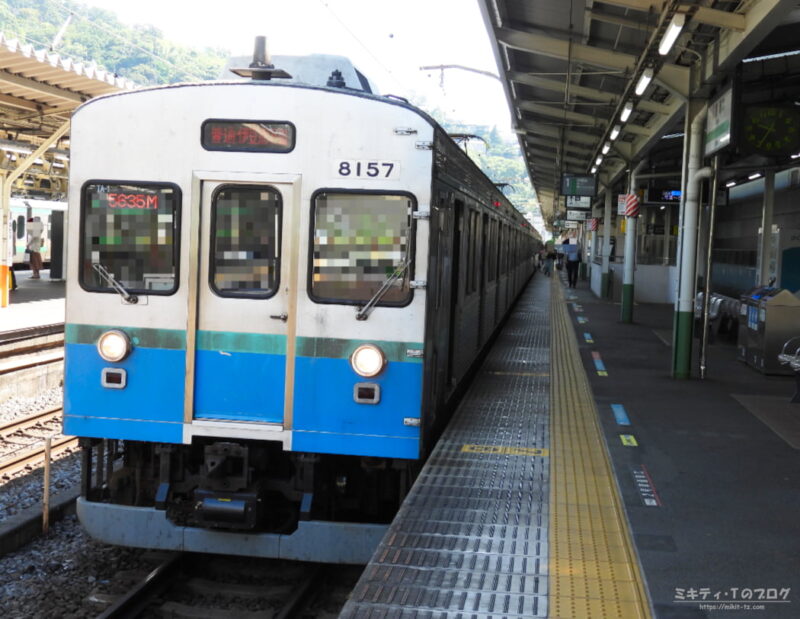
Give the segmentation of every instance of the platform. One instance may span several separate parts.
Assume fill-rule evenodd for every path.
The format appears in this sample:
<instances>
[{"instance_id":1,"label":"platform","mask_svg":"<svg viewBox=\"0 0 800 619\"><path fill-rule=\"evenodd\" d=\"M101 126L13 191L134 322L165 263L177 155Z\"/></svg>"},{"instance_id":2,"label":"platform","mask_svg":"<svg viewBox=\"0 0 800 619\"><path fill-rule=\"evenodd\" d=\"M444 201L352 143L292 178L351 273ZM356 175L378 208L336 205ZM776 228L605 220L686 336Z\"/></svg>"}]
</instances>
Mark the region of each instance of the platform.
<instances>
[{"instance_id":1,"label":"platform","mask_svg":"<svg viewBox=\"0 0 800 619\"><path fill-rule=\"evenodd\" d=\"M41 279L31 279L31 271L19 271L15 273L17 280L17 289L10 292L10 302L8 307L0 309L0 333L18 329L60 323L64 323L65 311L64 301L65 297L65 282L61 280L50 280L48 269L40 272Z\"/></svg>"},{"instance_id":2,"label":"platform","mask_svg":"<svg viewBox=\"0 0 800 619\"><path fill-rule=\"evenodd\" d=\"M633 325L619 323L620 305L594 298L585 282L572 291L559 280L536 276L528 287L419 478L363 574L341 616L349 618L396 618L465 619L541 617L686 619L719 616L797 617L800 612L800 557L795 549L800 529L800 454L745 404L786 401L794 394L793 378L765 377L735 360L735 346L719 341L708 350L708 378L679 381L670 378L671 305L636 305Z\"/></svg>"}]
</instances>

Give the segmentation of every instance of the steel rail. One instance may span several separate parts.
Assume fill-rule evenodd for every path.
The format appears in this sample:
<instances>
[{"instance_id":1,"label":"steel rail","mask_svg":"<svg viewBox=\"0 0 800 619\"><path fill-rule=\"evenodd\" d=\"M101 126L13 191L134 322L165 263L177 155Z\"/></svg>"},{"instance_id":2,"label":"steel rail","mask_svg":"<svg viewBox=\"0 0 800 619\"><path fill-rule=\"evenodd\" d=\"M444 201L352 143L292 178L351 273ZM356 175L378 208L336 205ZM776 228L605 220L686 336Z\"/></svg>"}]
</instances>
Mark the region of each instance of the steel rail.
<instances>
[{"instance_id":1,"label":"steel rail","mask_svg":"<svg viewBox=\"0 0 800 619\"><path fill-rule=\"evenodd\" d=\"M52 324L5 331L0 331L0 344L7 344L25 340L64 332L64 323L52 323Z\"/></svg>"},{"instance_id":2,"label":"steel rail","mask_svg":"<svg viewBox=\"0 0 800 619\"><path fill-rule=\"evenodd\" d=\"M132 589L118 599L100 615L97 619L117 619L137 617L143 612L151 601L161 592L172 585L172 576L181 566L185 553L177 553L170 557L152 571Z\"/></svg>"},{"instance_id":3,"label":"steel rail","mask_svg":"<svg viewBox=\"0 0 800 619\"><path fill-rule=\"evenodd\" d=\"M7 363L0 362L0 375L12 374L12 373L41 366L50 365L64 361L64 353L62 349L61 351L53 352L48 354L42 353L34 357L29 358L22 361L14 361L13 358ZM53 347L45 345L41 350L46 350Z\"/></svg>"},{"instance_id":4,"label":"steel rail","mask_svg":"<svg viewBox=\"0 0 800 619\"><path fill-rule=\"evenodd\" d=\"M27 468L38 465L44 460L45 454L45 446L28 448L16 452L11 456L0 461L0 477L12 475ZM68 450L78 447L78 437L63 436L54 440L51 447L51 458Z\"/></svg>"},{"instance_id":5,"label":"steel rail","mask_svg":"<svg viewBox=\"0 0 800 619\"><path fill-rule=\"evenodd\" d=\"M59 407L34 413L25 417L15 419L0 426L0 438L4 438L16 432L30 428L42 423L46 423L63 412L63 408Z\"/></svg>"}]
</instances>

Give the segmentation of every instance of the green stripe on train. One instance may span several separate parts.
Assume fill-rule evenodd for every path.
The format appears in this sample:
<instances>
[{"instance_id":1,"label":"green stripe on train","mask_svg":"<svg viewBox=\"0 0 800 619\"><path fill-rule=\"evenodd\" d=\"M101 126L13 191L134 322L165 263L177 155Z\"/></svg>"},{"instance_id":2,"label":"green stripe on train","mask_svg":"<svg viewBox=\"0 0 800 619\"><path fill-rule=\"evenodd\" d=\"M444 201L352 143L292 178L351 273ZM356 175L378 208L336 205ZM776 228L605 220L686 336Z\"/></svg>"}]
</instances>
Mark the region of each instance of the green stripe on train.
<instances>
[{"instance_id":1,"label":"green stripe on train","mask_svg":"<svg viewBox=\"0 0 800 619\"><path fill-rule=\"evenodd\" d=\"M65 329L65 342L69 344L96 344L101 334L111 329L119 329L125 332L131 339L134 346L140 346L146 348L158 348L163 349L186 350L186 340L185 331L177 330L127 327L94 325L66 324Z\"/></svg>"},{"instance_id":2,"label":"green stripe on train","mask_svg":"<svg viewBox=\"0 0 800 619\"><path fill-rule=\"evenodd\" d=\"M272 354L286 355L286 336L282 335L224 332L198 331L197 347L201 350L220 350L228 352Z\"/></svg>"},{"instance_id":3,"label":"green stripe on train","mask_svg":"<svg viewBox=\"0 0 800 619\"><path fill-rule=\"evenodd\" d=\"M297 355L307 357L342 358L348 359L358 346L369 343L378 346L384 353L388 361L422 363L422 359L407 356L409 350L422 351L422 344L415 342L406 342L371 340L354 340L346 339L297 337Z\"/></svg>"},{"instance_id":4,"label":"green stripe on train","mask_svg":"<svg viewBox=\"0 0 800 619\"><path fill-rule=\"evenodd\" d=\"M418 342L407 342L326 338L297 337L297 355L305 357L334 358L348 359L358 346L369 343L375 344L384 352L388 361L422 363L422 358L408 356L408 351L422 351L422 344ZM65 339L67 343L95 345L101 334L112 329L121 329L131 338L133 345L150 348L186 350L186 342L185 331L177 330L91 325L67 324L65 328ZM221 350L229 352L272 354L286 355L286 336L280 335L226 332L198 331L197 347L200 350Z\"/></svg>"}]
</instances>

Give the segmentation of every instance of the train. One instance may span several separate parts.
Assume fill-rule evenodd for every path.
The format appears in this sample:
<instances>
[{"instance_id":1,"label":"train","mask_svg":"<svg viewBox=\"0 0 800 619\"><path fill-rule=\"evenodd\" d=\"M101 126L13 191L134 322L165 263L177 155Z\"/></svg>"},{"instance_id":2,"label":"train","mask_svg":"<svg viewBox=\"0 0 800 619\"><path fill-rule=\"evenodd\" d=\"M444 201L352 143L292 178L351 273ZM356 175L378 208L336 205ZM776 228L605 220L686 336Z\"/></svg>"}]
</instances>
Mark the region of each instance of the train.
<instances>
[{"instance_id":1,"label":"train","mask_svg":"<svg viewBox=\"0 0 800 619\"><path fill-rule=\"evenodd\" d=\"M429 115L399 97L380 95L350 61L338 56L287 57L266 63L263 53L229 80L146 88L94 98L77 109L72 119L65 332L64 433L80 437L82 467L78 517L91 537L116 545L340 563L366 563L403 500L487 347L534 271L534 256L542 240L524 217Z\"/></svg>"},{"instance_id":2,"label":"train","mask_svg":"<svg viewBox=\"0 0 800 619\"><path fill-rule=\"evenodd\" d=\"M40 253L46 268L51 263L51 252L53 248L54 232L61 233L63 225L63 216L67 209L67 203L63 201L55 201L32 198L12 197L10 201L10 216L11 250L12 267L19 269L29 268L29 256L26 252L28 238L27 231L28 219L39 217L43 224L43 242ZM57 222L54 222L54 212ZM55 244L60 246L60 241Z\"/></svg>"}]
</instances>

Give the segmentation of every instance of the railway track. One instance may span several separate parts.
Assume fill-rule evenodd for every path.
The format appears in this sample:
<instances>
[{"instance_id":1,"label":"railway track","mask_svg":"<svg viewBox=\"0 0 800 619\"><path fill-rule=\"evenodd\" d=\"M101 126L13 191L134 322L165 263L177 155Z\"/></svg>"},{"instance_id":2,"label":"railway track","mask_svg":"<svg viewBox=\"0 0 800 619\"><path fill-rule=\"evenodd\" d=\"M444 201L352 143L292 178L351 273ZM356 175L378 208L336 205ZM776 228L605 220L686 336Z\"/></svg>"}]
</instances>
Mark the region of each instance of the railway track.
<instances>
[{"instance_id":1,"label":"railway track","mask_svg":"<svg viewBox=\"0 0 800 619\"><path fill-rule=\"evenodd\" d=\"M60 386L63 377L64 343L64 323L43 326L12 331L0 332L0 402L11 397L31 397L46 389Z\"/></svg>"},{"instance_id":2,"label":"railway track","mask_svg":"<svg viewBox=\"0 0 800 619\"><path fill-rule=\"evenodd\" d=\"M305 611L323 587L323 581L338 566L249 558L190 554L173 554L116 600L99 617L106 619L159 616L222 619L286 619L303 616Z\"/></svg>"},{"instance_id":3,"label":"railway track","mask_svg":"<svg viewBox=\"0 0 800 619\"><path fill-rule=\"evenodd\" d=\"M62 407L37 412L26 416L3 423L0 427L0 439L2 443L0 450L0 478L7 478L21 471L37 468L43 463L45 456L45 450L44 439L60 432L60 427L52 428L56 424L60 425ZM59 435L55 436L51 444L51 458L55 458L61 454L78 448L78 438ZM21 439L28 443L16 444L9 439L18 435L22 435Z\"/></svg>"},{"instance_id":4,"label":"railway track","mask_svg":"<svg viewBox=\"0 0 800 619\"><path fill-rule=\"evenodd\" d=\"M25 432L29 430L43 426L49 426L60 421L63 410L61 407L57 407L41 411L0 424L0 439L5 439L10 436L19 432Z\"/></svg>"}]
</instances>

